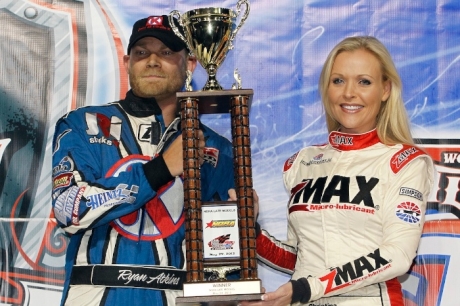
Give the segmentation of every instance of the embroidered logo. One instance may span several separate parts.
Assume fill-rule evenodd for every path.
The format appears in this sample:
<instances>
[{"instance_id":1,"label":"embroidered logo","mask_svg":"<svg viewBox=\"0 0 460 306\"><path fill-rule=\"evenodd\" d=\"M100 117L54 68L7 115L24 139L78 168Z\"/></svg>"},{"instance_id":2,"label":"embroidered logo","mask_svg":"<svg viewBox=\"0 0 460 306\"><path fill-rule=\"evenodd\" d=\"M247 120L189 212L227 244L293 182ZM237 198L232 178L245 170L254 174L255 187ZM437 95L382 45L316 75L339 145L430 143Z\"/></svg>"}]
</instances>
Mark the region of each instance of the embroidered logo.
<instances>
[{"instance_id":1,"label":"embroidered logo","mask_svg":"<svg viewBox=\"0 0 460 306\"><path fill-rule=\"evenodd\" d=\"M397 206L396 211L396 216L403 221L409 223L416 224L414 223L419 223L421 219L421 211L418 205L414 203L410 202L402 202Z\"/></svg>"}]
</instances>

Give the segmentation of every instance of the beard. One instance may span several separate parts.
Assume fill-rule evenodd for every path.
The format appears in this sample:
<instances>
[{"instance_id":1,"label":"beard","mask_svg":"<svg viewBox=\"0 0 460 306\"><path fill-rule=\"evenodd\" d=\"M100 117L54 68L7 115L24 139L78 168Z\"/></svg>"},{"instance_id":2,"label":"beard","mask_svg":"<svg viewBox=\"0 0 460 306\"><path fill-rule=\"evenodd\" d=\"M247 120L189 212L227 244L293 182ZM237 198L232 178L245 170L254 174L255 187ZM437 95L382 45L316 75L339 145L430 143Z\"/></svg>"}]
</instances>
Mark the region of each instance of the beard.
<instances>
[{"instance_id":1,"label":"beard","mask_svg":"<svg viewBox=\"0 0 460 306\"><path fill-rule=\"evenodd\" d=\"M145 98L155 98L159 99L177 95L176 92L180 91L184 85L186 77L185 69L177 70L176 72L169 74L157 69L146 69L138 75L135 74L131 68L129 74L130 85L135 95ZM142 75L153 74L158 75L164 77L153 81L144 79Z\"/></svg>"}]
</instances>

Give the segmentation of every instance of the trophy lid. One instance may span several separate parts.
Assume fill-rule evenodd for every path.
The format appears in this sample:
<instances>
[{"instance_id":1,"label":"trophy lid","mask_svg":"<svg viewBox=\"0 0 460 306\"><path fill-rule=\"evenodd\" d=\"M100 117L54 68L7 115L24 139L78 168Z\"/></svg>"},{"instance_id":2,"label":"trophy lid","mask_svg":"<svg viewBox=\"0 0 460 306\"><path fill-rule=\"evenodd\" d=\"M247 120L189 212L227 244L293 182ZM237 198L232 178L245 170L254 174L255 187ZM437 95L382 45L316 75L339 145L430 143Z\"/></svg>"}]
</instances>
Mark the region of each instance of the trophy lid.
<instances>
[{"instance_id":1,"label":"trophy lid","mask_svg":"<svg viewBox=\"0 0 460 306\"><path fill-rule=\"evenodd\" d=\"M225 16L231 18L236 18L236 13L232 10L228 8L214 7L207 7L205 8L200 8L188 11L183 14L182 17L186 19L187 18L192 18L205 17L217 15Z\"/></svg>"}]
</instances>

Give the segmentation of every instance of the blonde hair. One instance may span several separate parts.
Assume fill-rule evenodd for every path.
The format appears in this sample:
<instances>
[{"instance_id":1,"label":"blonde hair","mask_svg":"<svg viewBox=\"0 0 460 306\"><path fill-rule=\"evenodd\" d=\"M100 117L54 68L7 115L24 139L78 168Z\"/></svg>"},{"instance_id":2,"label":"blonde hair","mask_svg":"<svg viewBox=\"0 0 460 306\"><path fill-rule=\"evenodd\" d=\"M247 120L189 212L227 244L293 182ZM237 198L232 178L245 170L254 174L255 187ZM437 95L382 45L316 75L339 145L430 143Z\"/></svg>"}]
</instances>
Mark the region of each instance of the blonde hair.
<instances>
[{"instance_id":1,"label":"blonde hair","mask_svg":"<svg viewBox=\"0 0 460 306\"><path fill-rule=\"evenodd\" d=\"M389 98L383 102L377 118L377 124L376 128L378 136L382 142L388 145L400 143L414 144L410 131L410 126L405 107L402 98L402 83L391 56L385 46L376 38L369 36L357 36L355 37L348 37L335 46L329 54L322 69L319 81L319 89L325 111L327 127L329 132L337 130L340 126L340 123L332 117L327 93L329 86L332 67L337 56L341 53L363 49L374 55L380 63L383 77L383 81L389 80L391 84L391 90Z\"/></svg>"}]
</instances>

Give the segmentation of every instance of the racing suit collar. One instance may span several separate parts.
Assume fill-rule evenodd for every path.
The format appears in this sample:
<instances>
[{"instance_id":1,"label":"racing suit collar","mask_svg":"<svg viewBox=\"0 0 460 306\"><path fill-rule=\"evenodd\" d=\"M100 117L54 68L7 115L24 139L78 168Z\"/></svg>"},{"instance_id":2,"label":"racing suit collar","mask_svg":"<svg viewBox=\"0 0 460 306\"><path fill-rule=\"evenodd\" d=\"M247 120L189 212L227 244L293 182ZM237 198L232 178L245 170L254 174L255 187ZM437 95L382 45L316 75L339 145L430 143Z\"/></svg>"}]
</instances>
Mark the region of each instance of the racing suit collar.
<instances>
[{"instance_id":1,"label":"racing suit collar","mask_svg":"<svg viewBox=\"0 0 460 306\"><path fill-rule=\"evenodd\" d=\"M361 149L369 147L375 144L380 142L376 129L370 131L362 134L351 134L345 133L338 131L334 131L329 134L329 142L332 147L338 150L343 151L348 151Z\"/></svg>"},{"instance_id":2,"label":"racing suit collar","mask_svg":"<svg viewBox=\"0 0 460 306\"><path fill-rule=\"evenodd\" d=\"M130 89L126 95L125 99L120 101L120 104L127 113L134 116L139 117L147 117L153 115L160 115L162 114L161 110L156 101L155 98L143 98L136 96Z\"/></svg>"}]
</instances>

